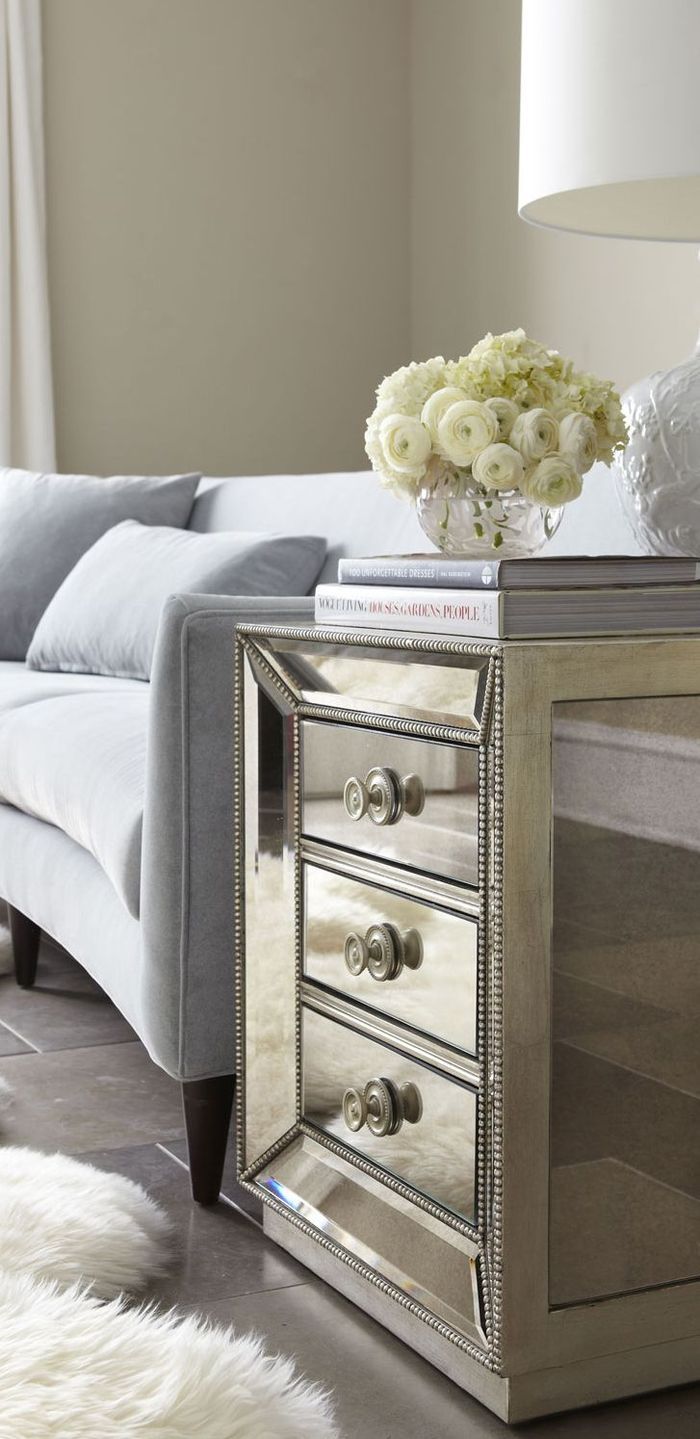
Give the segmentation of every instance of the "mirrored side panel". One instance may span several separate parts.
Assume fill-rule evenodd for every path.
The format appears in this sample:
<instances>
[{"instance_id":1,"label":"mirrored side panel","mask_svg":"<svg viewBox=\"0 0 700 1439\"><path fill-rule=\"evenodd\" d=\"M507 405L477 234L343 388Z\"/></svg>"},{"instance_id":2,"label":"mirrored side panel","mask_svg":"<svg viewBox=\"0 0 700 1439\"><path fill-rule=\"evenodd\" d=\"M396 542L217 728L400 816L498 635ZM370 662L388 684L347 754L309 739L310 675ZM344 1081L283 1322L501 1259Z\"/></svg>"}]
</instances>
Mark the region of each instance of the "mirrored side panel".
<instances>
[{"instance_id":1,"label":"mirrored side panel","mask_svg":"<svg viewBox=\"0 0 700 1439\"><path fill-rule=\"evenodd\" d=\"M484 656L424 655L371 647L330 645L317 642L311 644L295 640L255 641L301 701L330 707L478 729L482 719L490 660Z\"/></svg>"},{"instance_id":2,"label":"mirrored side panel","mask_svg":"<svg viewBox=\"0 0 700 1439\"><path fill-rule=\"evenodd\" d=\"M553 1054L551 1111L550 1304L557 1306L688 1280L700 1274L700 760L700 697L557 703L553 708Z\"/></svg>"},{"instance_id":3,"label":"mirrored side panel","mask_svg":"<svg viewBox=\"0 0 700 1439\"><path fill-rule=\"evenodd\" d=\"M244 980L245 1030L245 1116L244 1163L247 1168L295 1123L296 1115L296 909L294 841L295 815L295 765L294 718L290 705L246 655L244 681L245 955Z\"/></svg>"}]
</instances>

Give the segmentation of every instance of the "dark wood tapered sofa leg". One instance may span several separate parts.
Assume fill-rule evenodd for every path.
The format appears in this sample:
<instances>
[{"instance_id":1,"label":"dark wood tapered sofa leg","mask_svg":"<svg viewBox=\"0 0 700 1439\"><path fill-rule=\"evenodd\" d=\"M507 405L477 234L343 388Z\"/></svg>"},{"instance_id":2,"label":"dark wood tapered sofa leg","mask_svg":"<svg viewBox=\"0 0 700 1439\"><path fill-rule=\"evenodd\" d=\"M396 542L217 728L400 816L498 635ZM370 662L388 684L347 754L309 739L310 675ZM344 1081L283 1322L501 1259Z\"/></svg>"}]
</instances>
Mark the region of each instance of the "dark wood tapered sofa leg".
<instances>
[{"instance_id":1,"label":"dark wood tapered sofa leg","mask_svg":"<svg viewBox=\"0 0 700 1439\"><path fill-rule=\"evenodd\" d=\"M24 988L31 988L35 981L41 932L40 927L20 911L8 904L9 923L13 949L14 965L17 984Z\"/></svg>"},{"instance_id":2,"label":"dark wood tapered sofa leg","mask_svg":"<svg viewBox=\"0 0 700 1439\"><path fill-rule=\"evenodd\" d=\"M195 1201L203 1205L210 1205L217 1201L220 1193L235 1087L235 1075L227 1075L208 1079L182 1082L182 1091L192 1194Z\"/></svg>"}]
</instances>

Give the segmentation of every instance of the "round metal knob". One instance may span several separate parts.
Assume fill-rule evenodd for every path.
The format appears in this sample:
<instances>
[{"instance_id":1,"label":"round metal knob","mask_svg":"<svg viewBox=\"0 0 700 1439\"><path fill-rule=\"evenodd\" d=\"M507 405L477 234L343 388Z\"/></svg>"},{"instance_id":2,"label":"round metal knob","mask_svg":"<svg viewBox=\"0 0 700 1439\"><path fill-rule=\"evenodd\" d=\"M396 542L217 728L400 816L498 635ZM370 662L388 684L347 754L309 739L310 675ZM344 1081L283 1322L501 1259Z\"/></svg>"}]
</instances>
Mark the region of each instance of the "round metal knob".
<instances>
[{"instance_id":1,"label":"round metal knob","mask_svg":"<svg viewBox=\"0 0 700 1439\"><path fill-rule=\"evenodd\" d=\"M364 1096L367 1108L367 1125L371 1133L379 1137L395 1133L401 1127L402 1117L398 1092L390 1080L383 1078L370 1080L365 1087Z\"/></svg>"},{"instance_id":2,"label":"round metal knob","mask_svg":"<svg viewBox=\"0 0 700 1439\"><path fill-rule=\"evenodd\" d=\"M343 1098L343 1116L346 1124L352 1132L358 1132L366 1123L372 1134L378 1137L395 1134L399 1131L404 1121L413 1124L419 1121L423 1112L422 1098L416 1085L408 1082L398 1086L388 1078L380 1077L369 1080L362 1091L352 1087L346 1091Z\"/></svg>"},{"instance_id":3,"label":"round metal knob","mask_svg":"<svg viewBox=\"0 0 700 1439\"><path fill-rule=\"evenodd\" d=\"M403 778L400 782L402 787L403 805L405 812L414 817L420 814L424 807L425 801L425 789L422 781L417 774L411 773Z\"/></svg>"},{"instance_id":4,"label":"round metal knob","mask_svg":"<svg viewBox=\"0 0 700 1439\"><path fill-rule=\"evenodd\" d=\"M369 793L365 783L355 776L350 776L344 785L343 800L346 812L351 820L358 821L367 813L370 801Z\"/></svg>"},{"instance_id":5,"label":"round metal knob","mask_svg":"<svg viewBox=\"0 0 700 1439\"><path fill-rule=\"evenodd\" d=\"M369 956L369 947L366 939L356 932L351 932L346 937L344 949L345 964L350 973L357 978L367 967Z\"/></svg>"},{"instance_id":6,"label":"round metal knob","mask_svg":"<svg viewBox=\"0 0 700 1439\"><path fill-rule=\"evenodd\" d=\"M367 773L366 784L369 795L369 817L375 825L382 826L394 823L401 815L403 808L401 801L400 781L392 770L376 766Z\"/></svg>"},{"instance_id":7,"label":"round metal knob","mask_svg":"<svg viewBox=\"0 0 700 1439\"><path fill-rule=\"evenodd\" d=\"M350 1087L343 1096L343 1118L348 1128L353 1132L359 1131L367 1121L367 1106L363 1091Z\"/></svg>"},{"instance_id":8,"label":"round metal knob","mask_svg":"<svg viewBox=\"0 0 700 1439\"><path fill-rule=\"evenodd\" d=\"M382 982L394 979L400 974L403 967L403 947L401 937L397 929L392 924L374 924L367 930L366 939L368 950L368 959L367 966L370 974L375 980Z\"/></svg>"},{"instance_id":9,"label":"round metal knob","mask_svg":"<svg viewBox=\"0 0 700 1439\"><path fill-rule=\"evenodd\" d=\"M423 945L420 933L414 928L402 933L391 923L375 923L368 928L364 936L354 931L349 933L345 940L344 953L346 967L355 978L367 969L372 978L379 982L394 980L402 973L404 966L414 970L419 968L423 959Z\"/></svg>"},{"instance_id":10,"label":"round metal knob","mask_svg":"<svg viewBox=\"0 0 700 1439\"><path fill-rule=\"evenodd\" d=\"M367 813L373 823L379 826L394 824L406 813L412 816L420 814L425 804L425 793L423 783L418 775L410 774L402 778L391 768L376 766L369 770L364 782L356 776L352 776L346 781L343 794L344 807L350 819L357 822Z\"/></svg>"},{"instance_id":11,"label":"round metal knob","mask_svg":"<svg viewBox=\"0 0 700 1439\"><path fill-rule=\"evenodd\" d=\"M416 1085L409 1082L401 1085L399 1089L399 1094L402 1110L402 1116L405 1121L412 1124L418 1123L423 1113L422 1097Z\"/></svg>"}]
</instances>

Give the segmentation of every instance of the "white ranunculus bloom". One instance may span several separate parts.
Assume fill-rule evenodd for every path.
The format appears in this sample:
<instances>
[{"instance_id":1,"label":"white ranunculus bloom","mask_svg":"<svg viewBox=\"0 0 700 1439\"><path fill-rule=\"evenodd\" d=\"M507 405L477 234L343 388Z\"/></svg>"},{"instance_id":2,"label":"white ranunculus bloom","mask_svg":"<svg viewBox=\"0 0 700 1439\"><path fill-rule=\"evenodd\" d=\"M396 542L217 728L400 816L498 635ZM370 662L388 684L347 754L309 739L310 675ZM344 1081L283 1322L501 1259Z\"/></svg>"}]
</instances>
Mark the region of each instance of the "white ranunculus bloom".
<instances>
[{"instance_id":1,"label":"white ranunculus bloom","mask_svg":"<svg viewBox=\"0 0 700 1439\"><path fill-rule=\"evenodd\" d=\"M486 447L474 460L472 470L474 478L487 489L508 490L519 487L524 474L524 463L521 454L507 443L497 442Z\"/></svg>"},{"instance_id":2,"label":"white ranunculus bloom","mask_svg":"<svg viewBox=\"0 0 700 1439\"><path fill-rule=\"evenodd\" d=\"M500 441L508 441L513 425L519 414L519 409L515 402L505 397L492 397L484 401L485 406L495 414L498 425L498 437Z\"/></svg>"},{"instance_id":3,"label":"white ranunculus bloom","mask_svg":"<svg viewBox=\"0 0 700 1439\"><path fill-rule=\"evenodd\" d=\"M561 506L577 498L582 491L582 480L570 458L562 454L548 455L526 472L520 485L521 492L529 499L538 504L545 506Z\"/></svg>"},{"instance_id":4,"label":"white ranunculus bloom","mask_svg":"<svg viewBox=\"0 0 700 1439\"><path fill-rule=\"evenodd\" d=\"M439 424L445 412L452 404L467 399L464 391L454 386L445 386L431 395L423 407L420 418L429 431L433 444L437 443Z\"/></svg>"},{"instance_id":5,"label":"white ranunculus bloom","mask_svg":"<svg viewBox=\"0 0 700 1439\"><path fill-rule=\"evenodd\" d=\"M557 450L559 431L557 420L550 412L542 407L536 407L519 414L512 427L510 434L510 444L520 451L526 465L530 465Z\"/></svg>"},{"instance_id":6,"label":"white ranunculus bloom","mask_svg":"<svg viewBox=\"0 0 700 1439\"><path fill-rule=\"evenodd\" d=\"M469 467L480 452L497 440L498 424L495 415L481 401L461 400L452 404L444 413L438 427L438 449L440 454L451 463L459 467Z\"/></svg>"},{"instance_id":7,"label":"white ranunculus bloom","mask_svg":"<svg viewBox=\"0 0 700 1439\"><path fill-rule=\"evenodd\" d=\"M379 435L384 458L389 468L397 474L417 479L422 477L432 449L430 436L425 426L415 417L394 413L385 417L379 428Z\"/></svg>"},{"instance_id":8,"label":"white ranunculus bloom","mask_svg":"<svg viewBox=\"0 0 700 1439\"><path fill-rule=\"evenodd\" d=\"M579 474L585 474L596 461L598 452L597 433L595 423L589 416L579 412L570 412L562 417L559 423L559 451L571 460Z\"/></svg>"}]
</instances>

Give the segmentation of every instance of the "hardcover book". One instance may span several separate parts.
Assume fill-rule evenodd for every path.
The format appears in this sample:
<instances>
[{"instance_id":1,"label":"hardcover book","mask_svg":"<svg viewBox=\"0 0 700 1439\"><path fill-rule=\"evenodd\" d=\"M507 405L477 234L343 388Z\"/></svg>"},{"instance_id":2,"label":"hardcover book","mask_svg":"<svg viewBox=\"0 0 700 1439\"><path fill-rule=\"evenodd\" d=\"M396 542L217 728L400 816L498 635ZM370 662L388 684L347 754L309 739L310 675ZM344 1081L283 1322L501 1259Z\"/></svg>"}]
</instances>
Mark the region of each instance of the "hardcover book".
<instances>
[{"instance_id":1,"label":"hardcover book","mask_svg":"<svg viewBox=\"0 0 700 1439\"><path fill-rule=\"evenodd\" d=\"M607 587L620 585L691 584L700 579L700 561L694 558L666 556L610 556L532 557L519 559L467 560L431 553L341 558L338 567L338 583L433 587L437 588L544 589L551 587Z\"/></svg>"},{"instance_id":2,"label":"hardcover book","mask_svg":"<svg viewBox=\"0 0 700 1439\"><path fill-rule=\"evenodd\" d=\"M511 590L406 588L341 584L317 586L314 617L319 625L418 631L483 638L576 637L586 635L611 635L700 630L700 583L683 586L620 587L603 589Z\"/></svg>"}]
</instances>

